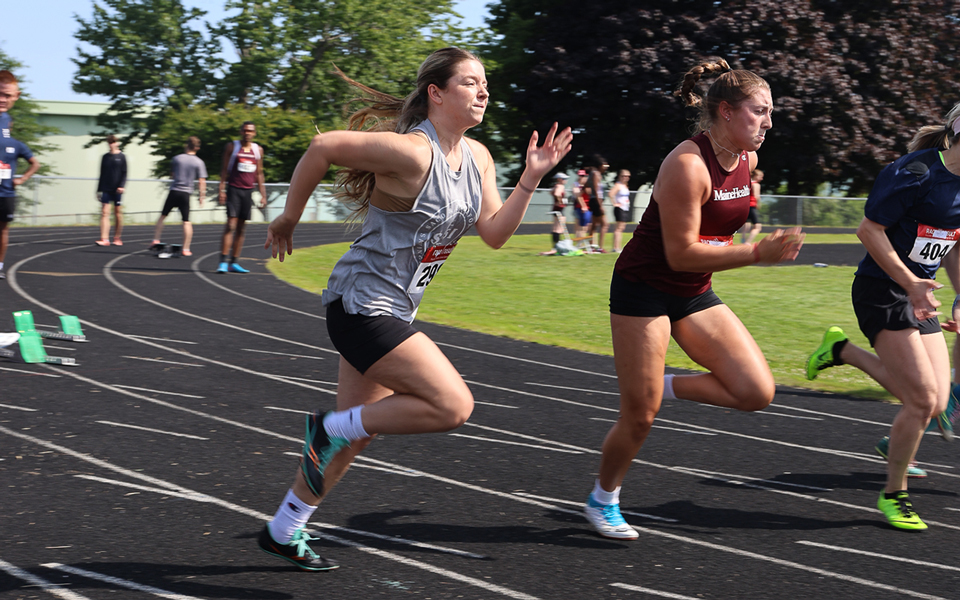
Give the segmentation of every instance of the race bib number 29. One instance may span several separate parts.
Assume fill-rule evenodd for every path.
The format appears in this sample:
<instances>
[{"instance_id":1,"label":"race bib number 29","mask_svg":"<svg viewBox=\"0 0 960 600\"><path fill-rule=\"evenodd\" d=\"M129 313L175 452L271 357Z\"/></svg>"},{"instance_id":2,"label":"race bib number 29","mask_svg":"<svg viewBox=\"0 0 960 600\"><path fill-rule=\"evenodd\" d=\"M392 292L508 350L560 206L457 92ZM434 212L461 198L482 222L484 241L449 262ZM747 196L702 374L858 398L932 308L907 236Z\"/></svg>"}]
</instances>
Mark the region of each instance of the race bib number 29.
<instances>
[{"instance_id":1,"label":"race bib number 29","mask_svg":"<svg viewBox=\"0 0 960 600\"><path fill-rule=\"evenodd\" d=\"M934 266L938 265L960 238L960 230L940 229L918 223L918 233L913 247L908 257L917 263L929 266Z\"/></svg>"},{"instance_id":2,"label":"race bib number 29","mask_svg":"<svg viewBox=\"0 0 960 600\"><path fill-rule=\"evenodd\" d=\"M410 284L407 289L407 293L422 293L426 287L435 276L457 244L442 246L435 246L428 249L413 277Z\"/></svg>"}]
</instances>

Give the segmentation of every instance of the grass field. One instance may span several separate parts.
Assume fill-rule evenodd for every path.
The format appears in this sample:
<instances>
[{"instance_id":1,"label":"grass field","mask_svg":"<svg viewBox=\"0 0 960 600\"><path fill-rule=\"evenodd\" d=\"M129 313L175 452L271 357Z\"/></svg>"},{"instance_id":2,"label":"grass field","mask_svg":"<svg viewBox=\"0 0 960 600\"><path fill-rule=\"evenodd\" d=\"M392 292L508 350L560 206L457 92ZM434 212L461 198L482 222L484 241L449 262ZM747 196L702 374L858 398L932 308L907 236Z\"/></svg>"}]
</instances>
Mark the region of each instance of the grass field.
<instances>
[{"instance_id":1,"label":"grass field","mask_svg":"<svg viewBox=\"0 0 960 600\"><path fill-rule=\"evenodd\" d=\"M545 247L546 236L515 236L501 250L491 250L477 237L464 237L440 274L430 283L417 319L500 336L602 354L612 354L608 309L609 283L616 255L590 255L578 257L537 256ZM855 344L870 347L859 330L850 300L850 288L855 267L818 268L802 265L764 267L750 267L714 274L714 289L751 331L764 353L779 384L878 398L891 398L876 382L852 367L839 367L822 372L817 380L810 382L804 377L805 362L829 325L840 325ZM337 259L347 250L347 243L298 250L283 263L270 260L269 267L276 275L295 286L320 294ZM672 341L667 357L668 366L695 369L699 368ZM851 234L815 234L807 237L807 243L859 243ZM948 286L937 295L948 306L953 298Z\"/></svg>"}]
</instances>

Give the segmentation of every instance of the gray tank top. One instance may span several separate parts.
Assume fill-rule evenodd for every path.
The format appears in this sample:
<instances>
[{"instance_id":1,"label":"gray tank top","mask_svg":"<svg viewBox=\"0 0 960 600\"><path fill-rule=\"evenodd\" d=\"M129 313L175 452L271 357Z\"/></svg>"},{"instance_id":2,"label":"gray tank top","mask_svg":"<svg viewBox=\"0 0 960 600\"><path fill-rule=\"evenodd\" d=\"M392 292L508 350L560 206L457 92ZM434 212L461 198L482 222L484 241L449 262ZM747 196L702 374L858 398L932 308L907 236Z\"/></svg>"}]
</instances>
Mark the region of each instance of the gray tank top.
<instances>
[{"instance_id":1,"label":"gray tank top","mask_svg":"<svg viewBox=\"0 0 960 600\"><path fill-rule=\"evenodd\" d=\"M481 174L466 140L461 141L462 162L460 171L452 171L440 148L435 128L429 120L425 120L412 130L424 132L433 147L430 173L411 210L403 212L386 212L371 205L362 226L361 234L334 267L322 296L324 307L341 298L346 313L372 316L389 315L412 323L424 291L458 241L478 219L481 203Z\"/></svg>"}]
</instances>

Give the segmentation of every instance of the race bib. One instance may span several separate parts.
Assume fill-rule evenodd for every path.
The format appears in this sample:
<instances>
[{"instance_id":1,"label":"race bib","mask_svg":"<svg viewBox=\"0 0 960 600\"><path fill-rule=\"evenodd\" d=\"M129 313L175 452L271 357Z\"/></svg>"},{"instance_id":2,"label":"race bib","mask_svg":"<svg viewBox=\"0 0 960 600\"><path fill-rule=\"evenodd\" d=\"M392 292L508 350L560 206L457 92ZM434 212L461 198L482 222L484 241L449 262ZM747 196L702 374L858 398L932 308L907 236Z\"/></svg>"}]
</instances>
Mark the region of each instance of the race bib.
<instances>
[{"instance_id":1,"label":"race bib","mask_svg":"<svg viewBox=\"0 0 960 600\"><path fill-rule=\"evenodd\" d=\"M11 165L0 161L0 180L11 179L12 175L12 170Z\"/></svg>"},{"instance_id":2,"label":"race bib","mask_svg":"<svg viewBox=\"0 0 960 600\"><path fill-rule=\"evenodd\" d=\"M407 289L407 293L422 293L426 287L437 273L457 244L443 246L435 246L428 249L425 255L413 277L411 282Z\"/></svg>"},{"instance_id":3,"label":"race bib","mask_svg":"<svg viewBox=\"0 0 960 600\"><path fill-rule=\"evenodd\" d=\"M248 162L242 159L238 163L237 167L239 172L244 173L252 173L256 171L257 166L255 162Z\"/></svg>"},{"instance_id":4,"label":"race bib","mask_svg":"<svg viewBox=\"0 0 960 600\"><path fill-rule=\"evenodd\" d=\"M700 243L711 246L720 246L720 247L733 245L733 236L700 236Z\"/></svg>"},{"instance_id":5,"label":"race bib","mask_svg":"<svg viewBox=\"0 0 960 600\"><path fill-rule=\"evenodd\" d=\"M915 262L927 266L937 266L955 244L960 236L960 230L940 229L919 223L917 236L913 247L908 257Z\"/></svg>"}]
</instances>

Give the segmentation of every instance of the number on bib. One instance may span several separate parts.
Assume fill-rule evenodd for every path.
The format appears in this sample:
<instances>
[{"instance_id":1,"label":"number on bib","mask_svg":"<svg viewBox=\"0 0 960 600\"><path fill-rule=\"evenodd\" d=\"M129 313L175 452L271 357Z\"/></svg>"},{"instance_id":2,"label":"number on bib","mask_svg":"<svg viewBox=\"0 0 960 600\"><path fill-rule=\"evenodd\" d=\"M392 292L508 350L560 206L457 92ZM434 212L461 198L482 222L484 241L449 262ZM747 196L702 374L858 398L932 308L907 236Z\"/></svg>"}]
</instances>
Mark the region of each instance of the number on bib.
<instances>
[{"instance_id":1,"label":"number on bib","mask_svg":"<svg viewBox=\"0 0 960 600\"><path fill-rule=\"evenodd\" d=\"M429 248L417 269L407 289L407 293L422 293L425 288L436 275L456 245L456 244L442 246L436 246Z\"/></svg>"},{"instance_id":2,"label":"number on bib","mask_svg":"<svg viewBox=\"0 0 960 600\"><path fill-rule=\"evenodd\" d=\"M919 224L917 236L912 249L908 257L916 263L928 266L937 266L953 247L960 236L960 230L941 229Z\"/></svg>"}]
</instances>

